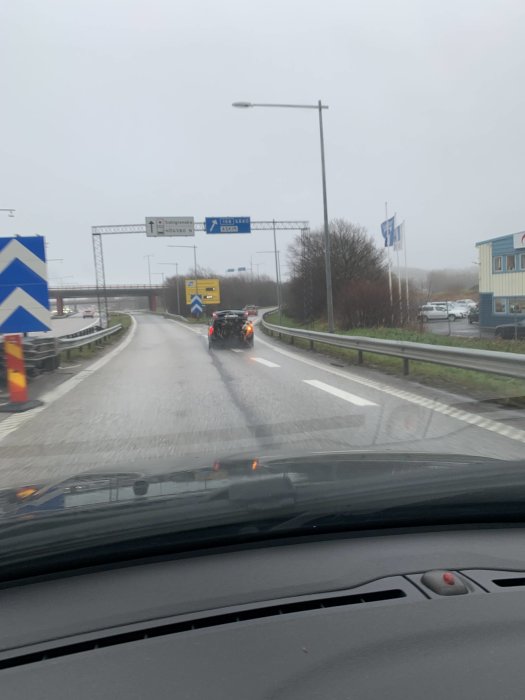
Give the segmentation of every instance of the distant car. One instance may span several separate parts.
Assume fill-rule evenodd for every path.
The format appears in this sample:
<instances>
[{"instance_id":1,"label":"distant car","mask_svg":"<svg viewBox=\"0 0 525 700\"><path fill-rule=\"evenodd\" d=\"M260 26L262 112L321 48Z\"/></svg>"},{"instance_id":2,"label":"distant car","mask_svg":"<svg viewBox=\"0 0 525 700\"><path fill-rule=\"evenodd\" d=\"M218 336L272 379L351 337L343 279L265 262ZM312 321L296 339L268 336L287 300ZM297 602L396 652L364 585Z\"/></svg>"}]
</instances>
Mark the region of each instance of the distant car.
<instances>
[{"instance_id":1,"label":"distant car","mask_svg":"<svg viewBox=\"0 0 525 700\"><path fill-rule=\"evenodd\" d=\"M468 306L459 305L455 303L450 303L449 301L448 307L449 317L451 320L455 320L458 318L466 318L468 314Z\"/></svg>"},{"instance_id":2,"label":"distant car","mask_svg":"<svg viewBox=\"0 0 525 700\"><path fill-rule=\"evenodd\" d=\"M424 322L432 320L444 320L448 319L454 321L458 318L463 317L461 311L444 303L433 303L421 306L418 313L418 318Z\"/></svg>"},{"instance_id":3,"label":"distant car","mask_svg":"<svg viewBox=\"0 0 525 700\"><path fill-rule=\"evenodd\" d=\"M477 305L474 307L470 308L468 315L468 320L469 324L476 322L480 323L479 322L479 306Z\"/></svg>"},{"instance_id":4,"label":"distant car","mask_svg":"<svg viewBox=\"0 0 525 700\"><path fill-rule=\"evenodd\" d=\"M525 320L521 320L516 323L512 323L504 324L497 326L495 330L495 337L505 339L525 339Z\"/></svg>"},{"instance_id":5,"label":"distant car","mask_svg":"<svg viewBox=\"0 0 525 700\"><path fill-rule=\"evenodd\" d=\"M208 332L209 349L215 346L252 348L254 343L254 329L246 314L245 310L226 310L214 312Z\"/></svg>"},{"instance_id":6,"label":"distant car","mask_svg":"<svg viewBox=\"0 0 525 700\"><path fill-rule=\"evenodd\" d=\"M474 308L478 306L477 302L471 299L459 299L461 300L456 300L454 303L459 306L466 306L468 310L469 309Z\"/></svg>"},{"instance_id":7,"label":"distant car","mask_svg":"<svg viewBox=\"0 0 525 700\"><path fill-rule=\"evenodd\" d=\"M95 317L95 313L93 309L84 309L83 314L83 318L93 318Z\"/></svg>"},{"instance_id":8,"label":"distant car","mask_svg":"<svg viewBox=\"0 0 525 700\"><path fill-rule=\"evenodd\" d=\"M433 304L427 304L422 306L421 306L418 313L418 317L421 321L426 322L432 320L443 320L447 318L447 313L446 309L440 306Z\"/></svg>"},{"instance_id":9,"label":"distant car","mask_svg":"<svg viewBox=\"0 0 525 700\"><path fill-rule=\"evenodd\" d=\"M246 305L243 310L247 312L248 316L258 316L258 310L256 306L254 305Z\"/></svg>"}]
</instances>

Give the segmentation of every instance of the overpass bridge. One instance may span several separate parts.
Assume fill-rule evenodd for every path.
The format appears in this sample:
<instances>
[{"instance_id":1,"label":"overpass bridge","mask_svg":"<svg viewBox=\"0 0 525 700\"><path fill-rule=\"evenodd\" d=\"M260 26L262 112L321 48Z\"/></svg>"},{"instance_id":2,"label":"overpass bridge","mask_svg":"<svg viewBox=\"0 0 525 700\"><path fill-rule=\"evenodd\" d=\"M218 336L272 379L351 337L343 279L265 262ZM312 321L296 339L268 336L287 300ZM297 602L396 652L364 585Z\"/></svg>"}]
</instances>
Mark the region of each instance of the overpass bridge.
<instances>
[{"instance_id":1,"label":"overpass bridge","mask_svg":"<svg viewBox=\"0 0 525 700\"><path fill-rule=\"evenodd\" d=\"M55 287L49 287L49 294L50 298L56 300L56 305L59 316L63 313L64 300L68 299L93 298L97 299L104 296L104 290L106 298L130 296L131 297L140 297L142 296L148 298L149 311L156 311L158 298L166 288L164 285L139 285L122 284L118 285L106 285L104 289L92 285Z\"/></svg>"}]
</instances>

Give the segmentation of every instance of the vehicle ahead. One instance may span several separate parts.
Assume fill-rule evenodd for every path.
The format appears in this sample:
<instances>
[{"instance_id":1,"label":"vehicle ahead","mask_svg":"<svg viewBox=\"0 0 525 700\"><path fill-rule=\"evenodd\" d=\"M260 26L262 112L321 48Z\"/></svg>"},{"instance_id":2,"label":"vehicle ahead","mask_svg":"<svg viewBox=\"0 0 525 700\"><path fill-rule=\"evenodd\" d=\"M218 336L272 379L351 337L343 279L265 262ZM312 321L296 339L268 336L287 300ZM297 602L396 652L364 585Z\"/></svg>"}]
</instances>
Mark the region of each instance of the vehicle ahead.
<instances>
[{"instance_id":1,"label":"vehicle ahead","mask_svg":"<svg viewBox=\"0 0 525 700\"><path fill-rule=\"evenodd\" d=\"M94 318L95 316L95 314L94 309L90 308L86 308L83 312L83 318Z\"/></svg>"},{"instance_id":2,"label":"vehicle ahead","mask_svg":"<svg viewBox=\"0 0 525 700\"><path fill-rule=\"evenodd\" d=\"M521 320L514 323L502 324L496 327L495 332L495 337L505 339L525 339L525 320Z\"/></svg>"},{"instance_id":3,"label":"vehicle ahead","mask_svg":"<svg viewBox=\"0 0 525 700\"><path fill-rule=\"evenodd\" d=\"M233 347L231 346L249 348L253 347L254 341L254 331L252 323L249 321L246 311L242 310L225 310L214 312L208 332L209 349L214 346Z\"/></svg>"},{"instance_id":4,"label":"vehicle ahead","mask_svg":"<svg viewBox=\"0 0 525 700\"><path fill-rule=\"evenodd\" d=\"M258 310L257 306L253 305L246 305L243 310L249 315L247 316L258 316Z\"/></svg>"},{"instance_id":5,"label":"vehicle ahead","mask_svg":"<svg viewBox=\"0 0 525 700\"><path fill-rule=\"evenodd\" d=\"M479 322L479 306L477 305L474 307L470 308L469 312L468 313L468 320L469 324L476 322L480 323Z\"/></svg>"}]
</instances>

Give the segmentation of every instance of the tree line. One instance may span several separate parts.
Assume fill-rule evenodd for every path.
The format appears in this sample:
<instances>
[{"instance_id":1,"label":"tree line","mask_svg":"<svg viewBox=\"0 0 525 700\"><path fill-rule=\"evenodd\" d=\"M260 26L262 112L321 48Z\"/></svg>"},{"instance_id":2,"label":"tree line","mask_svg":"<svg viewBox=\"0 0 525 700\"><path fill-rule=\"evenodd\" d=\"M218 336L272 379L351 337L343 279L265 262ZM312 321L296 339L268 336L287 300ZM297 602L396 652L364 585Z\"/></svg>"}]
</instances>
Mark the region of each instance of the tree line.
<instances>
[{"instance_id":1,"label":"tree line","mask_svg":"<svg viewBox=\"0 0 525 700\"><path fill-rule=\"evenodd\" d=\"M400 298L398 278L392 274L392 291L390 287L387 260L384 250L377 245L364 228L342 219L335 219L329 225L334 315L337 325L342 328L400 325L408 320L406 302L406 283L402 280ZM296 319L306 323L326 316L326 289L324 232L320 230L302 231L289 246L288 255L291 278L286 289L285 299L288 313ZM409 284L409 295L416 301L414 288ZM412 304L409 315L413 316Z\"/></svg>"}]
</instances>

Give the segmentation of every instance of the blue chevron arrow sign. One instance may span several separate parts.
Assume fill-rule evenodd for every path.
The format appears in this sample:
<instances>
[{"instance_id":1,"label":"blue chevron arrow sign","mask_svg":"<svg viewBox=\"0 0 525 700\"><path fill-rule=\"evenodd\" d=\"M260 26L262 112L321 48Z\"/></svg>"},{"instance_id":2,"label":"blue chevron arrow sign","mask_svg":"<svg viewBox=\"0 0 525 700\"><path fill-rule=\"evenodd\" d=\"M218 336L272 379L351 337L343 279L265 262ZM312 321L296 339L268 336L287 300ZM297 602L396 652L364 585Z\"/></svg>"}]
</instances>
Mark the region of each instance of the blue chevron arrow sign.
<instances>
[{"instance_id":1,"label":"blue chevron arrow sign","mask_svg":"<svg viewBox=\"0 0 525 700\"><path fill-rule=\"evenodd\" d=\"M0 238L0 333L19 333L50 330L50 311L45 254L45 243L43 235L26 237Z\"/></svg>"},{"instance_id":2,"label":"blue chevron arrow sign","mask_svg":"<svg viewBox=\"0 0 525 700\"><path fill-rule=\"evenodd\" d=\"M203 306L202 299L200 295L195 294L191 296L191 314L200 316L203 311Z\"/></svg>"}]
</instances>

